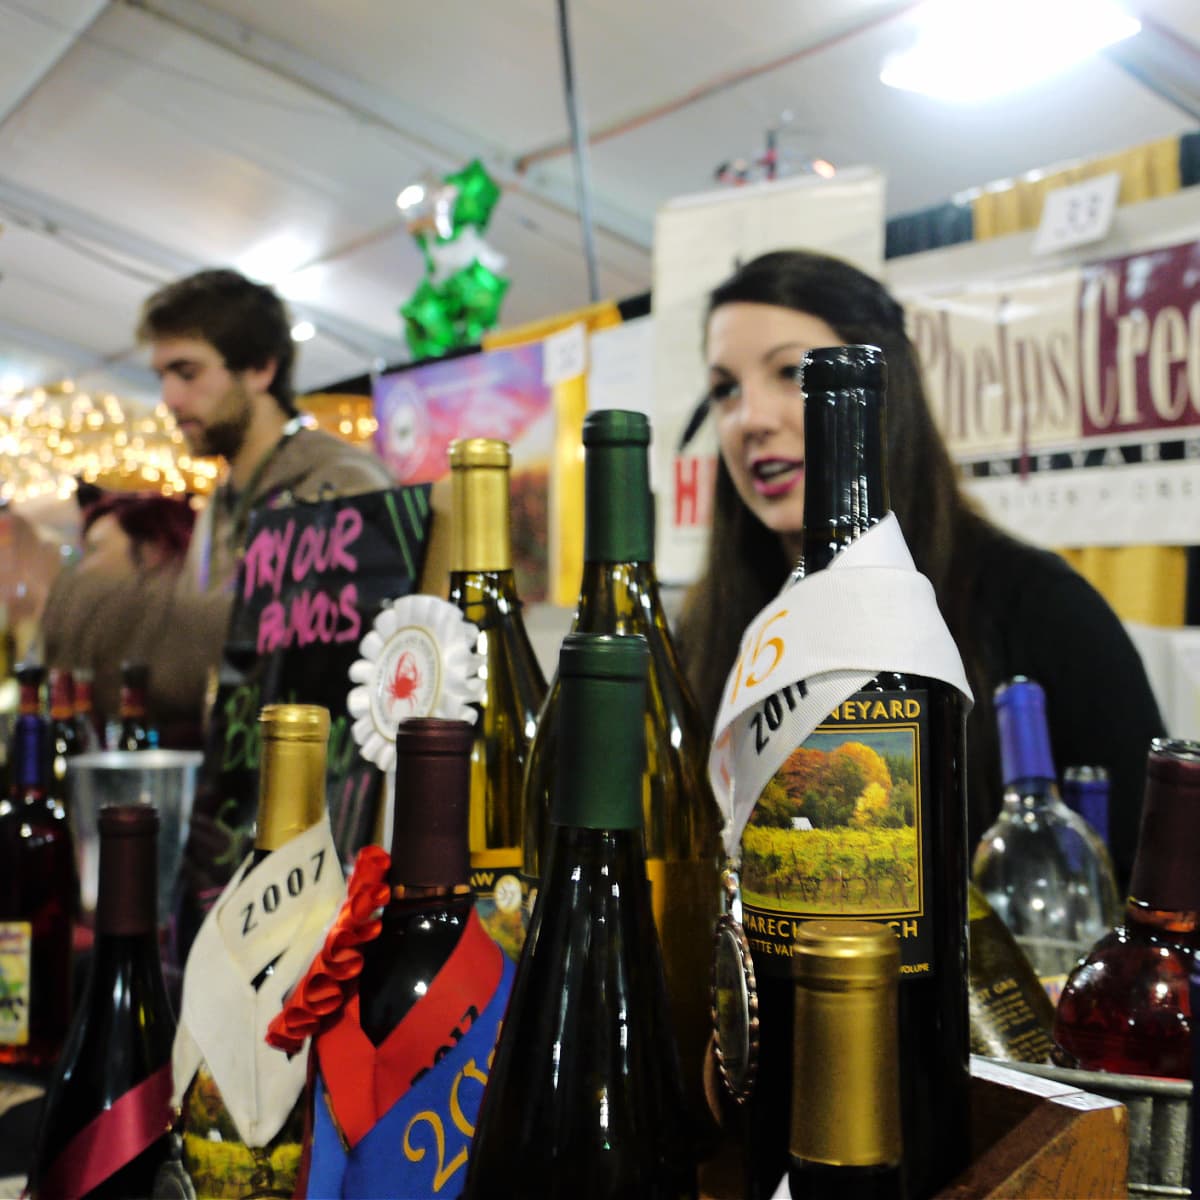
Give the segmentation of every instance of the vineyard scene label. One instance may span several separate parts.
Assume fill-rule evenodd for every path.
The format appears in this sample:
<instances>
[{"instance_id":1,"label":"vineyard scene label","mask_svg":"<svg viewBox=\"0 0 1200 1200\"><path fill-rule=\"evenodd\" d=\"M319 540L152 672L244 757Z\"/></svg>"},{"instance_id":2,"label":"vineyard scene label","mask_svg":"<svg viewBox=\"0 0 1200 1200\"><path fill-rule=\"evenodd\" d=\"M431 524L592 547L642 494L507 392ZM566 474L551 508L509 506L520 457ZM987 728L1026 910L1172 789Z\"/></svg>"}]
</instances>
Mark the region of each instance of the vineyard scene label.
<instances>
[{"instance_id":1,"label":"vineyard scene label","mask_svg":"<svg viewBox=\"0 0 1200 1200\"><path fill-rule=\"evenodd\" d=\"M900 933L905 974L926 974L931 968L924 881L930 846L922 809L928 741L923 693L864 692L846 701L791 754L762 791L742 839L742 881L746 931L754 951L765 958L764 969L786 972L795 923L822 916L882 920Z\"/></svg>"}]
</instances>

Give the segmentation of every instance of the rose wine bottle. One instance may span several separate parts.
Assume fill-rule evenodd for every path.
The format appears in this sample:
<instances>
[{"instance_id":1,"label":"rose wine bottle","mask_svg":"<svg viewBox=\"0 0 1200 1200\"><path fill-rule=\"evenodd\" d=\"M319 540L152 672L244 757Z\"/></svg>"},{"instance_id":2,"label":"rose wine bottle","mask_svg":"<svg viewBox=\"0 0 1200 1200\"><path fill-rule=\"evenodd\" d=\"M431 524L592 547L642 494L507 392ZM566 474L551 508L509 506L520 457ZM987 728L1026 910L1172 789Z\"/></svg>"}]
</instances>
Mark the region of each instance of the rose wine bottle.
<instances>
[{"instance_id":1,"label":"rose wine bottle","mask_svg":"<svg viewBox=\"0 0 1200 1200\"><path fill-rule=\"evenodd\" d=\"M877 920L896 929L900 939L899 1054L905 1185L914 1197L932 1194L965 1166L968 1149L969 1028L967 995L965 765L965 715L958 691L939 680L891 672L880 674L839 707L796 748L760 796L741 840L743 911L759 990L760 1058L758 1081L750 1099L747 1194L756 1199L770 1197L788 1164L788 1116L791 1094L794 987L790 972L792 929L797 921L848 916ZM802 556L793 579L821 570L889 513L885 452L885 365L881 351L867 345L811 350L803 358L805 457Z\"/></svg>"},{"instance_id":2,"label":"rose wine bottle","mask_svg":"<svg viewBox=\"0 0 1200 1200\"><path fill-rule=\"evenodd\" d=\"M532 920L480 1114L464 1195L471 1200L571 1197L583 1200L657 1199L696 1196L695 1148L684 1112L679 1063L670 1029L663 969L647 881L642 829L647 648L643 639L575 633L563 640L558 667L558 755L546 860Z\"/></svg>"},{"instance_id":3,"label":"rose wine bottle","mask_svg":"<svg viewBox=\"0 0 1200 1200\"><path fill-rule=\"evenodd\" d=\"M1192 1069L1192 1013L1189 997L1189 980L1200 941L1200 743L1156 738L1149 752L1138 844L1123 923L1101 938L1068 978L1056 1011L1054 1039L1083 1069L1188 1079Z\"/></svg>"},{"instance_id":4,"label":"rose wine bottle","mask_svg":"<svg viewBox=\"0 0 1200 1200\"><path fill-rule=\"evenodd\" d=\"M17 667L21 703L9 749L10 789L8 797L0 800L0 1064L40 1066L53 1062L62 1046L70 1020L72 927L78 903L78 879L72 838L63 806L51 796L49 731L41 710L41 687L46 672L37 664Z\"/></svg>"},{"instance_id":5,"label":"rose wine bottle","mask_svg":"<svg viewBox=\"0 0 1200 1200\"><path fill-rule=\"evenodd\" d=\"M95 941L90 975L61 1060L47 1092L29 1179L29 1195L37 1200L84 1195L93 1200L187 1194L167 1189L182 1182L172 1124L170 1059L175 1026L161 969L157 921L157 857L158 813L151 805L103 807L98 820L101 843Z\"/></svg>"},{"instance_id":6,"label":"rose wine bottle","mask_svg":"<svg viewBox=\"0 0 1200 1200\"><path fill-rule=\"evenodd\" d=\"M897 991L900 960L898 939L886 926L861 920L806 921L798 927L791 963L795 985L789 1188L792 1200L900 1200L904 1197L900 1108Z\"/></svg>"},{"instance_id":7,"label":"rose wine bottle","mask_svg":"<svg viewBox=\"0 0 1200 1200\"><path fill-rule=\"evenodd\" d=\"M572 632L641 636L647 641L650 663L644 710L646 754L642 775L645 852L689 1110L702 1129L706 1120L701 1073L711 1025L708 1007L710 934L720 913L721 818L707 778L708 736L683 675L663 610L653 563L653 511L648 462L650 425L643 413L603 409L587 415L582 429L585 454L585 519L584 568ZM541 873L553 829L549 808L560 755L560 690L557 677L551 683L530 751L525 778L526 830L524 841L526 872L535 879Z\"/></svg>"},{"instance_id":8,"label":"rose wine bottle","mask_svg":"<svg viewBox=\"0 0 1200 1200\"><path fill-rule=\"evenodd\" d=\"M525 628L512 562L509 511L511 453L507 442L473 437L451 442L452 511L449 598L480 631L477 648L486 663L486 690L479 709L471 755L470 850L476 910L483 925L515 961L524 942L526 909L522 886L521 844L525 829L523 778L529 746L546 690L545 680Z\"/></svg>"}]
</instances>

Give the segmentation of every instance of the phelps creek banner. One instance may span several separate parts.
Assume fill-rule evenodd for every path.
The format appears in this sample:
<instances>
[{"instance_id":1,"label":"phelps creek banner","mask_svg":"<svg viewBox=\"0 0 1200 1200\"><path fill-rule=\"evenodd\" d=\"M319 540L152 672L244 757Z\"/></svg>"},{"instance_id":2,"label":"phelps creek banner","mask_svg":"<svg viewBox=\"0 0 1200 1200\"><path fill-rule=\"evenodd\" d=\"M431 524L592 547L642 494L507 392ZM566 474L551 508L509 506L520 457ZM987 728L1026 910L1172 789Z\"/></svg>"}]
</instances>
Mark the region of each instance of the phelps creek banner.
<instances>
[{"instance_id":1,"label":"phelps creek banner","mask_svg":"<svg viewBox=\"0 0 1200 1200\"><path fill-rule=\"evenodd\" d=\"M954 458L962 465L968 488L997 522L1044 545L1194 544L1200 532L1200 242L1188 242L994 283L982 282L951 292L902 292L910 333L922 361L931 405Z\"/></svg>"},{"instance_id":2,"label":"phelps creek banner","mask_svg":"<svg viewBox=\"0 0 1200 1200\"><path fill-rule=\"evenodd\" d=\"M359 645L385 604L414 591L420 576L431 520L427 485L256 511L237 579L237 592L206 738L206 746L181 873L178 912L181 949L189 945L201 921L250 848L257 808L260 743L257 718L262 705L280 702L320 704L330 710L331 728L327 759L326 796L336 848L345 868L375 833L383 774L362 756L352 736L347 704L350 665L360 657Z\"/></svg>"}]
</instances>

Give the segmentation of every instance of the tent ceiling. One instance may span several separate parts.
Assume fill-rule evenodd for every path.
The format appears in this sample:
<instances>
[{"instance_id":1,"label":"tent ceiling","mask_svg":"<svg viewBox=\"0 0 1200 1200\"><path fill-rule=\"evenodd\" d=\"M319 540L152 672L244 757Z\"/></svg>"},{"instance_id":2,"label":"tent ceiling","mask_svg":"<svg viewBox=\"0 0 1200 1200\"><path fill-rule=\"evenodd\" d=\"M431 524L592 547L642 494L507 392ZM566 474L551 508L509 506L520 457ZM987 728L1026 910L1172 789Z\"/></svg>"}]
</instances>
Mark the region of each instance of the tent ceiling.
<instances>
[{"instance_id":1,"label":"tent ceiling","mask_svg":"<svg viewBox=\"0 0 1200 1200\"><path fill-rule=\"evenodd\" d=\"M586 303L587 291L562 90L555 6L548 0L446 0L434 5L332 0L0 0L0 387L81 374L86 384L150 398L155 388L131 334L139 302L155 284L201 265L231 264L273 282L320 331L300 352L300 386L314 388L406 356L395 310L418 280L422 264L393 204L398 188L429 170L446 172L478 154L506 187L486 238L507 257L513 282L502 318L511 325ZM786 147L800 155L882 166L889 178L889 212L906 212L996 178L1185 131L1200 121L1200 6L1193 0L1136 0L1147 29L1133 43L1013 99L958 109L886 89L876 79L882 58L912 37L914 4L893 0L655 0L576 0L570 7L577 75L589 130L601 290L615 298L647 288L654 212L670 196L709 189L719 162L754 155L787 111Z\"/></svg>"}]
</instances>

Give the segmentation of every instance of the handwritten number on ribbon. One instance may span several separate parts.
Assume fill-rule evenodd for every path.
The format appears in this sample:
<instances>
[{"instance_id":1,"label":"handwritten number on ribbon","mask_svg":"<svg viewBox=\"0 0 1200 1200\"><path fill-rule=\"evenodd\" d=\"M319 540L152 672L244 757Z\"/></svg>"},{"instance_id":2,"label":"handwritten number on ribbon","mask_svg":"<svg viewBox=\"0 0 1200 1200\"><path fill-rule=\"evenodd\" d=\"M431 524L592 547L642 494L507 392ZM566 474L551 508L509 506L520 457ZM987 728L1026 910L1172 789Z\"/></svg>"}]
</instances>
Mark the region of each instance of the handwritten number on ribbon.
<instances>
[{"instance_id":1,"label":"handwritten number on ribbon","mask_svg":"<svg viewBox=\"0 0 1200 1200\"><path fill-rule=\"evenodd\" d=\"M419 1112L410 1120L404 1132L403 1151L410 1162L422 1162L428 1147L413 1144L412 1135L417 1126L427 1124L433 1132L437 1162L434 1172L432 1188L434 1193L439 1193L448 1181L468 1160L468 1147L464 1146L448 1163L445 1158L446 1150L445 1126L440 1114L432 1109ZM467 1120L458 1097L459 1088L464 1078L472 1079L484 1087L489 1076L478 1068L472 1057L456 1075L450 1090L449 1111L453 1124L465 1138L472 1138L475 1127Z\"/></svg>"}]
</instances>

